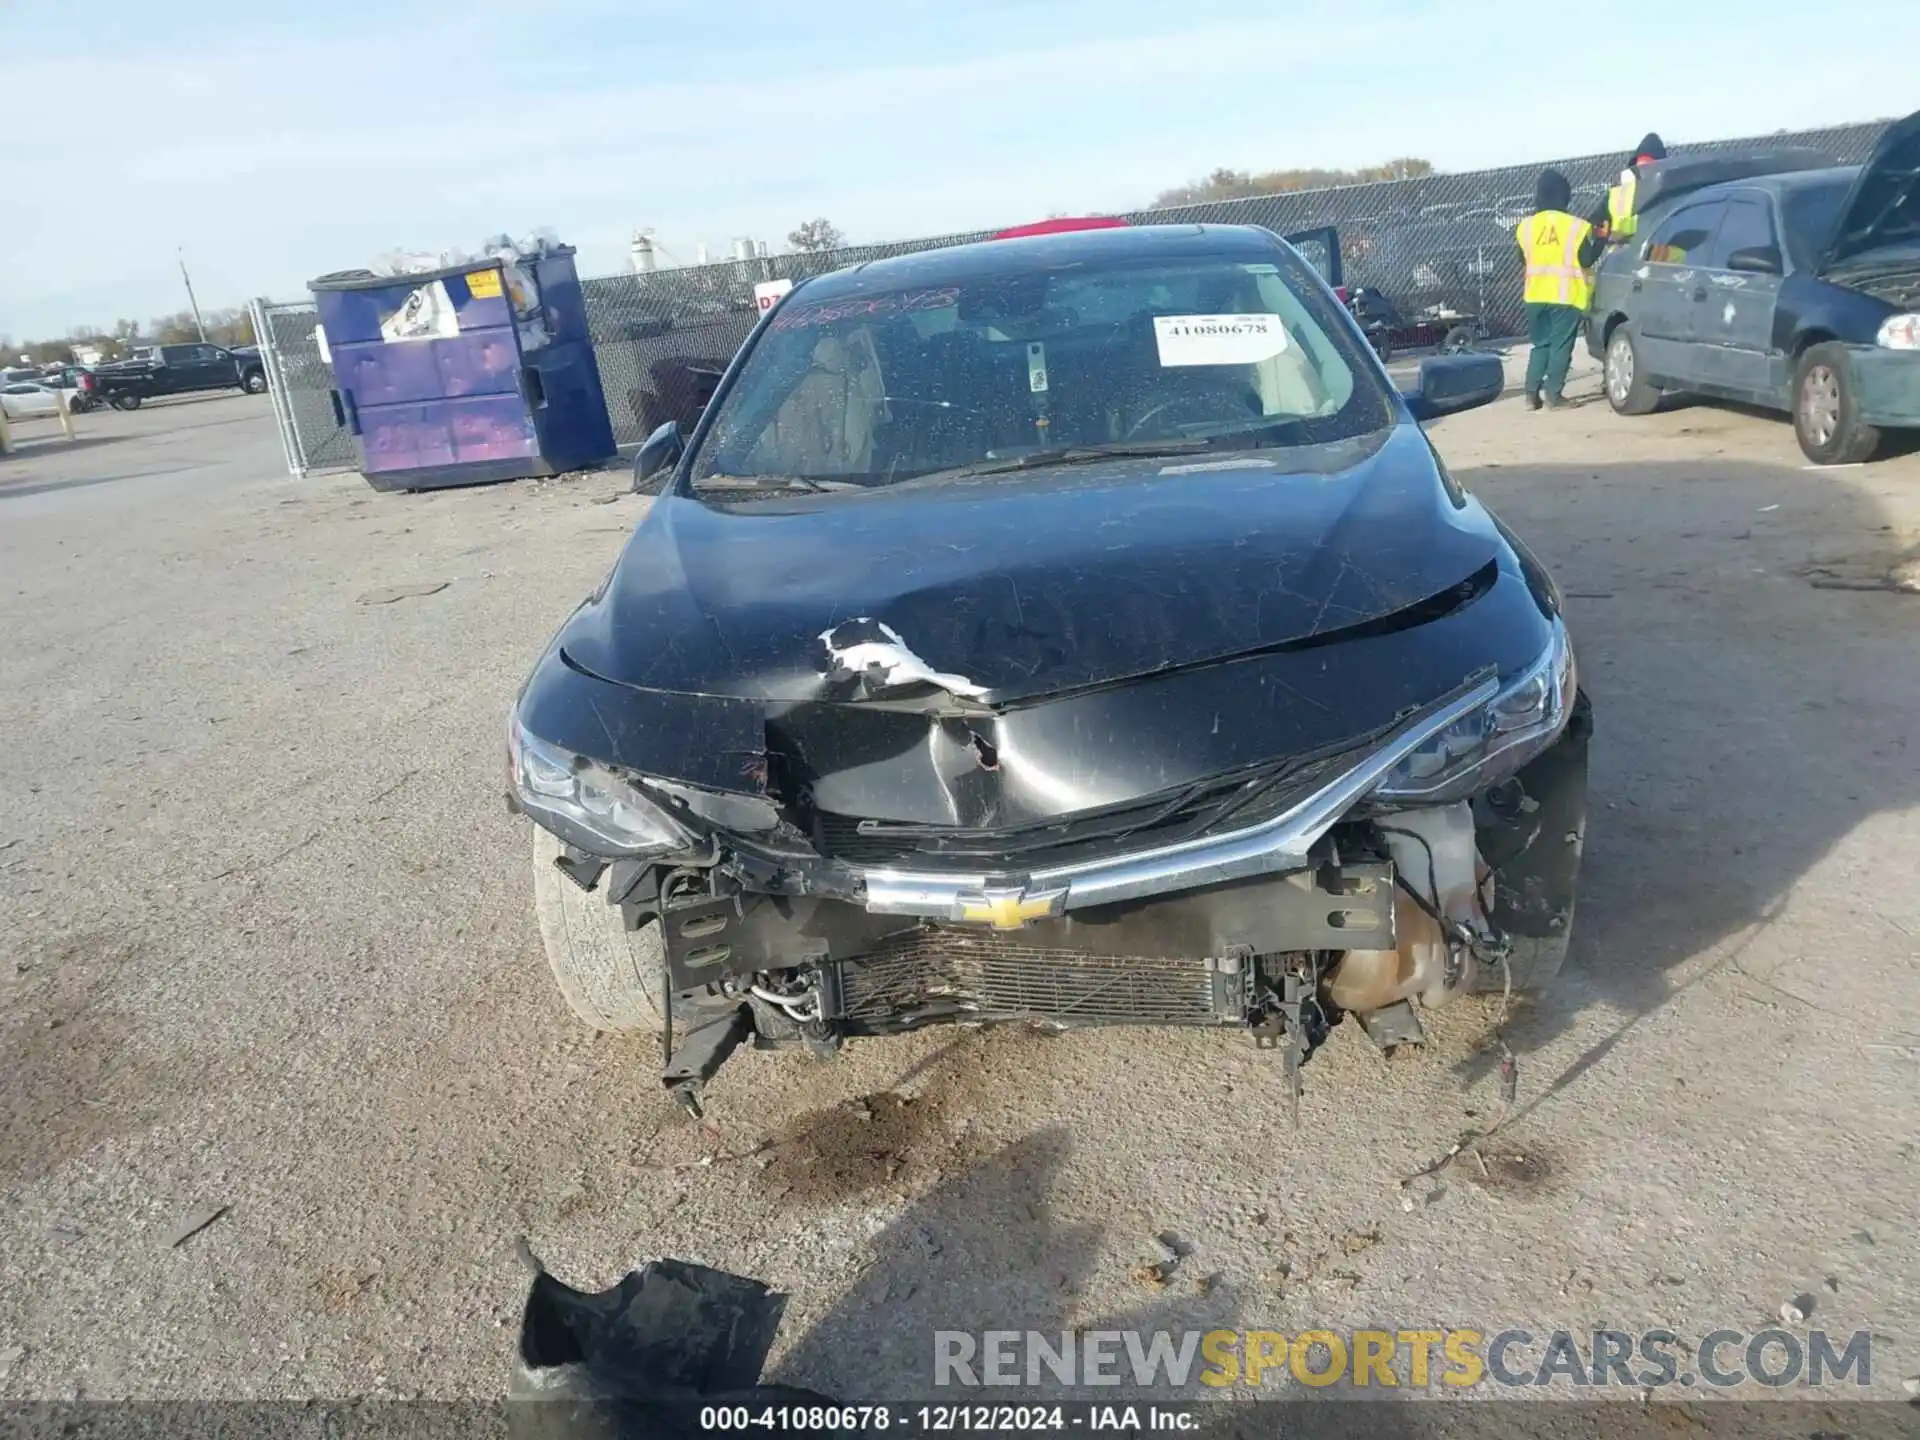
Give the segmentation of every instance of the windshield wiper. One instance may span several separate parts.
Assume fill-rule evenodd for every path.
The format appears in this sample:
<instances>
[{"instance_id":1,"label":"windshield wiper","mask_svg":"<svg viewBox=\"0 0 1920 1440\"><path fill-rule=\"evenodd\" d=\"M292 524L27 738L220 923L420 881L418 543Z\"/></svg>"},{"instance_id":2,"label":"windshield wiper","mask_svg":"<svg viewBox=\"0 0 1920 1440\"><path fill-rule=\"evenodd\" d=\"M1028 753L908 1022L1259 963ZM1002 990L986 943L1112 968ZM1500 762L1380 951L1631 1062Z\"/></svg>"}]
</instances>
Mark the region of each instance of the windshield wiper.
<instances>
[{"instance_id":1,"label":"windshield wiper","mask_svg":"<svg viewBox=\"0 0 1920 1440\"><path fill-rule=\"evenodd\" d=\"M773 475L733 476L717 474L702 477L694 482L695 488L772 490L795 489L819 493L833 493L849 489L861 489L866 487L852 482L825 481L802 475Z\"/></svg>"},{"instance_id":2,"label":"windshield wiper","mask_svg":"<svg viewBox=\"0 0 1920 1440\"><path fill-rule=\"evenodd\" d=\"M1112 458L1147 458L1196 453L1210 448L1211 442L1205 439L1181 439L1149 442L1116 442L1107 444L1064 446L1038 450L1004 459L988 460L917 476L919 480L985 475L1051 466L1093 462Z\"/></svg>"}]
</instances>

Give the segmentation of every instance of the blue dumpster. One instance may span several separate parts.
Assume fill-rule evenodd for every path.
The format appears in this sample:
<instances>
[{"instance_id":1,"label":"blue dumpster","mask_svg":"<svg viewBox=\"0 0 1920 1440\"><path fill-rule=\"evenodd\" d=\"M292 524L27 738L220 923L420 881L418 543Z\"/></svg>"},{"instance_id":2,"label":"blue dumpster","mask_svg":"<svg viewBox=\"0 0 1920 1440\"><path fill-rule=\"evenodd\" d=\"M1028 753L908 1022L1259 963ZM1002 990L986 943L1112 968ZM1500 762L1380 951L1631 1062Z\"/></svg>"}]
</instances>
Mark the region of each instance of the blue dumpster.
<instances>
[{"instance_id":1,"label":"blue dumpster","mask_svg":"<svg viewBox=\"0 0 1920 1440\"><path fill-rule=\"evenodd\" d=\"M398 276L349 271L310 282L335 383L333 399L337 420L359 438L362 474L375 490L417 490L551 474L600 462L616 452L571 247L561 247L511 262L493 258Z\"/></svg>"}]
</instances>

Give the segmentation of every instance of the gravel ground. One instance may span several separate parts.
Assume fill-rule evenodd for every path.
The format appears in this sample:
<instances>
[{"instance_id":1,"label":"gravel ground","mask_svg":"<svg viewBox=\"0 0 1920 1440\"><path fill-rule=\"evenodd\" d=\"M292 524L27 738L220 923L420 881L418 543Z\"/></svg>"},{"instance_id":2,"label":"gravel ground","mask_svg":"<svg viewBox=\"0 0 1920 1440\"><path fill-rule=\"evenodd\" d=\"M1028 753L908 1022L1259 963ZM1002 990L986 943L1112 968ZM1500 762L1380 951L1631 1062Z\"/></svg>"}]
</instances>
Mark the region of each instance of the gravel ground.
<instances>
[{"instance_id":1,"label":"gravel ground","mask_svg":"<svg viewBox=\"0 0 1920 1440\"><path fill-rule=\"evenodd\" d=\"M1790 1296L1815 1296L1814 1326L1876 1333L1875 1389L1920 1370L1920 1068L1915 1000L1920 598L1809 583L1881 573L1920 540L1920 456L1813 473L1780 420L1702 405L1624 422L1600 404L1531 416L1513 399L1434 427L1448 464L1537 548L1563 581L1597 720L1590 843L1576 948L1559 991L1511 1023L1521 1096L1486 1169L1461 1163L1402 1197L1395 1185L1493 1108L1488 1005L1468 1000L1441 1014L1429 1050L1385 1060L1349 1025L1310 1064L1298 1130L1287 1123L1276 1059L1222 1034L954 1032L852 1046L836 1064L743 1052L716 1081L704 1126L668 1107L644 1046L576 1028L549 982L530 910L527 831L501 805L504 707L541 643L605 570L645 505L613 474L408 497L375 495L354 475L286 478L264 400L233 396L83 418L80 445L36 444L0 465L0 1076L0 1394L10 1397L495 1396L503 1386L523 1282L510 1247L523 1232L559 1275L598 1287L649 1255L674 1254L758 1275L793 1294L778 1359L789 1376L869 1398L916 1388L938 1327L1387 1326L1765 1328ZM1142 1281L1164 1230L1194 1247L1169 1285Z\"/></svg>"}]
</instances>

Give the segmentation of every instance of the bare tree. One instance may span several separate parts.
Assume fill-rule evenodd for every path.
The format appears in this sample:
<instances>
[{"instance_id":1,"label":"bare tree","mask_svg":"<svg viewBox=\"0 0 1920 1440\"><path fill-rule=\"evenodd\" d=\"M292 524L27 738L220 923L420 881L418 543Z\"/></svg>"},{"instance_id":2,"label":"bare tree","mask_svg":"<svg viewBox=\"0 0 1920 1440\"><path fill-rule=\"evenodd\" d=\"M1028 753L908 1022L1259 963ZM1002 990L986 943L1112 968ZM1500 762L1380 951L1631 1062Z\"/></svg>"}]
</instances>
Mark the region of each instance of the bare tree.
<instances>
[{"instance_id":1,"label":"bare tree","mask_svg":"<svg viewBox=\"0 0 1920 1440\"><path fill-rule=\"evenodd\" d=\"M798 251L811 253L827 251L840 248L843 243L843 235L827 218L821 217L804 222L788 235L788 241Z\"/></svg>"},{"instance_id":2,"label":"bare tree","mask_svg":"<svg viewBox=\"0 0 1920 1440\"><path fill-rule=\"evenodd\" d=\"M148 330L149 337L159 344L176 344L197 342L200 337L194 314L189 310L183 310L166 316L158 317L151 321Z\"/></svg>"}]
</instances>

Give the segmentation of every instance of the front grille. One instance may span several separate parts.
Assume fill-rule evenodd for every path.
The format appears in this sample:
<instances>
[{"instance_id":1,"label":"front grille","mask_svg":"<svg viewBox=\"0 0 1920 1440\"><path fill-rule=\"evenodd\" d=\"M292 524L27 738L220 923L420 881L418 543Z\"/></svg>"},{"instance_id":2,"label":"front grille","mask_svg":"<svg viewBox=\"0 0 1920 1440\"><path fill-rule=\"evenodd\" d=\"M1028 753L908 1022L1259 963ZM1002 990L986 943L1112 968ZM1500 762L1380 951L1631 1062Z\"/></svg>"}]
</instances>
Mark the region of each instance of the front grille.
<instances>
[{"instance_id":1,"label":"front grille","mask_svg":"<svg viewBox=\"0 0 1920 1440\"><path fill-rule=\"evenodd\" d=\"M855 1024L876 1024L942 1016L988 1020L1037 1020L1066 1024L1206 1025L1240 1022L1239 976L1223 974L1204 958L1106 957L1022 944L1019 934L928 929L895 940L872 954L837 965L841 1018Z\"/></svg>"},{"instance_id":2,"label":"front grille","mask_svg":"<svg viewBox=\"0 0 1920 1440\"><path fill-rule=\"evenodd\" d=\"M947 869L1025 872L1243 829L1279 815L1330 782L1358 759L1357 750L1349 747L1342 752L1267 765L1201 782L1182 792L1022 827L995 830L911 825L817 812L814 839L823 854L851 864L876 867L899 866L928 871Z\"/></svg>"}]
</instances>

